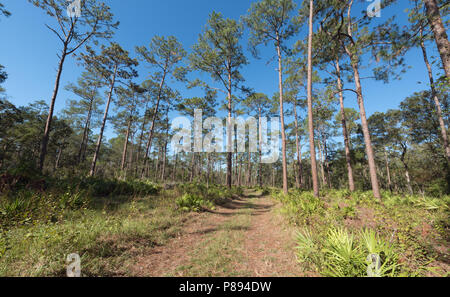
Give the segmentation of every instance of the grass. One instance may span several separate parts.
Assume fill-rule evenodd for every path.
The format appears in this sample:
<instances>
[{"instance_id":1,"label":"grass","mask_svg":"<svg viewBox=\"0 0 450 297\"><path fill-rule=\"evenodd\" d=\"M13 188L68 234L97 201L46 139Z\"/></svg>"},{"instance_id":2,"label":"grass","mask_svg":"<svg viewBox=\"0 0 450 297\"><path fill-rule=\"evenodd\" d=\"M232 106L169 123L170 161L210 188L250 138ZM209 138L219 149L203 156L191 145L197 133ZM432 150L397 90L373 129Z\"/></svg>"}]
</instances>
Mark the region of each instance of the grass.
<instances>
[{"instance_id":1,"label":"grass","mask_svg":"<svg viewBox=\"0 0 450 297\"><path fill-rule=\"evenodd\" d=\"M375 200L370 192L355 192L331 190L322 192L321 198L315 198L312 193L293 190L286 196L277 190L273 190L272 196L283 203L281 212L291 224L298 227L297 242L297 257L304 270L312 270L324 276L367 276L369 265L372 270L371 275L390 276L448 276L447 263L449 247L449 197L435 198L431 197L396 195L384 192L382 202ZM370 255L379 255L380 265L375 267Z\"/></svg>"},{"instance_id":2,"label":"grass","mask_svg":"<svg viewBox=\"0 0 450 297\"><path fill-rule=\"evenodd\" d=\"M153 247L167 244L168 240L180 233L189 211L203 211L224 203L233 197L242 195L242 188L227 189L221 186L206 186L199 184L184 184L176 186L173 190L163 191L151 182L86 180L81 180L70 183L66 181L45 181L47 189L43 192L28 185L26 178L16 178L13 185L1 185L3 190L0 195L0 276L65 276L67 255L75 253L81 256L82 275L87 276L132 276L131 267L137 257L144 255ZM430 197L397 195L385 192L381 202L373 198L370 192L324 191L319 199L311 193L293 190L286 196L278 190L272 190L272 196L283 204L279 211L298 229L296 254L301 266L306 271L318 273L324 276L367 276L369 269L372 275L387 276L448 276L449 238L449 197L436 198ZM250 227L253 204L251 199L245 203L228 219L217 226L215 232L207 234L190 252L187 263L177 268L175 272L187 276L251 276L251 272L236 271L237 264L243 261L242 247L246 230ZM265 193L268 189L259 189Z\"/></svg>"},{"instance_id":3,"label":"grass","mask_svg":"<svg viewBox=\"0 0 450 297\"><path fill-rule=\"evenodd\" d=\"M243 191L238 188L230 190L220 186L212 186L208 188L200 184L184 184L176 186L173 190L163 191L159 186L147 181L129 181L90 179L71 180L41 179L39 190L33 187L36 177L5 175L4 179L13 181L1 185L0 198L0 276L66 276L66 257L70 254L79 254L81 258L82 274L86 276L127 276L131 273L129 268L136 256L142 255L152 247L166 244L168 240L180 232L189 211L200 211L206 208L212 208Z\"/></svg>"},{"instance_id":4,"label":"grass","mask_svg":"<svg viewBox=\"0 0 450 297\"><path fill-rule=\"evenodd\" d=\"M223 276L232 277L250 275L250 272L235 271L236 263L242 262L242 256L241 249L245 238L243 233L250 227L251 219L251 209L242 209L230 219L218 226L217 231L210 235L200 243L191 253L189 263L183 265L177 268L176 272L188 277L225 277Z\"/></svg>"},{"instance_id":5,"label":"grass","mask_svg":"<svg viewBox=\"0 0 450 297\"><path fill-rule=\"evenodd\" d=\"M157 245L162 245L179 232L186 215L175 209L175 196L167 193L163 193L157 196L150 196L128 199L126 203L122 203L124 198L119 196L115 202L113 197L107 201L96 201L97 209L89 209L69 210L64 212L63 219L57 222L43 222L35 221L31 224L18 226L2 230L0 240L0 276L65 276L65 260L68 254L77 253L81 256L82 274L86 276L117 276L130 274L127 268L134 256L141 254L148 248Z\"/></svg>"}]
</instances>

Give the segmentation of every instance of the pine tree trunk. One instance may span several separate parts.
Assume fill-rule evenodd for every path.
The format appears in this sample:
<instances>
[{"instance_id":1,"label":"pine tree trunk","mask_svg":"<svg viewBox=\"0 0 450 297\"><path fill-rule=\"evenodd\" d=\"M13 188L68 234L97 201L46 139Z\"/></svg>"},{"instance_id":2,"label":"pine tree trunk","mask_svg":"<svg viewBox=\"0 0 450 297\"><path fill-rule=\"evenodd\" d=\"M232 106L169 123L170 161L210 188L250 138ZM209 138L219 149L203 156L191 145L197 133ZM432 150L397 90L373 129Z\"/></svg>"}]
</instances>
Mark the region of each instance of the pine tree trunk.
<instances>
[{"instance_id":1,"label":"pine tree trunk","mask_svg":"<svg viewBox=\"0 0 450 297\"><path fill-rule=\"evenodd\" d=\"M104 114L101 128L94 155L91 166L90 173L89 175L92 177L95 175L96 165L98 158L102 141L108 115L109 108L111 103L114 86L116 81L116 77L118 68L116 64L114 71L114 72L110 87L110 91L109 91L107 103L106 105Z\"/></svg>"},{"instance_id":2,"label":"pine tree trunk","mask_svg":"<svg viewBox=\"0 0 450 297\"><path fill-rule=\"evenodd\" d=\"M362 124L362 128L366 147L366 151L368 159L371 183L374 196L378 199L381 199L381 195L380 193L376 167L374 156L373 148L367 120L361 86L358 66L354 63L352 63L352 67L353 67L356 86L358 97L358 103L360 111L360 115ZM353 60L353 56L349 58Z\"/></svg>"},{"instance_id":3,"label":"pine tree trunk","mask_svg":"<svg viewBox=\"0 0 450 297\"><path fill-rule=\"evenodd\" d=\"M59 167L59 165L62 154L63 149L62 145L60 145L58 150L58 154L56 160L54 168L55 172Z\"/></svg>"},{"instance_id":4,"label":"pine tree trunk","mask_svg":"<svg viewBox=\"0 0 450 297\"><path fill-rule=\"evenodd\" d=\"M327 140L328 139L324 138L324 155L325 165L327 173L327 176L328 186L330 189L332 188L330 174L330 168L328 160L328 153L327 144Z\"/></svg>"},{"instance_id":5,"label":"pine tree trunk","mask_svg":"<svg viewBox=\"0 0 450 297\"><path fill-rule=\"evenodd\" d=\"M54 110L55 104L59 89L60 81L63 69L63 67L66 57L67 53L67 41L64 46L58 67L56 79L52 97L50 105L42 142L40 154L39 165L39 169L42 173L44 165L47 152L47 148L50 134L52 121Z\"/></svg>"},{"instance_id":6,"label":"pine tree trunk","mask_svg":"<svg viewBox=\"0 0 450 297\"><path fill-rule=\"evenodd\" d=\"M160 83L157 99L157 102L154 111L152 122L148 139L146 146L146 151L144 157L145 158L144 163L144 168L142 172L141 178L144 178L145 172L145 168L148 162L149 157L148 155L151 150L152 143L154 134L154 130L158 112L162 94L162 92L164 85L167 73L165 68L163 76Z\"/></svg>"},{"instance_id":7,"label":"pine tree trunk","mask_svg":"<svg viewBox=\"0 0 450 297\"><path fill-rule=\"evenodd\" d=\"M278 32L277 37L278 41L277 45L278 63L279 84L279 88L280 116L281 127L282 141L282 161L283 183L283 192L288 195L288 178L287 174L286 143L286 135L284 123L284 113L283 90L283 85L282 68L282 64L281 47Z\"/></svg>"},{"instance_id":8,"label":"pine tree trunk","mask_svg":"<svg viewBox=\"0 0 450 297\"><path fill-rule=\"evenodd\" d=\"M227 135L227 165L226 184L228 188L232 188L232 163L233 165L232 158L232 124L232 95L231 91L232 85L231 76L231 72L229 72L228 75L228 114Z\"/></svg>"},{"instance_id":9,"label":"pine tree trunk","mask_svg":"<svg viewBox=\"0 0 450 297\"><path fill-rule=\"evenodd\" d=\"M299 189L300 187L300 183L298 174L295 174L295 172L299 172L297 170L297 164L296 162L292 162L292 169L294 173L295 179L296 188Z\"/></svg>"},{"instance_id":10,"label":"pine tree trunk","mask_svg":"<svg viewBox=\"0 0 450 297\"><path fill-rule=\"evenodd\" d=\"M252 169L252 165L251 152L249 152L248 155L248 173L247 182L247 186L250 186L251 185Z\"/></svg>"},{"instance_id":11,"label":"pine tree trunk","mask_svg":"<svg viewBox=\"0 0 450 297\"><path fill-rule=\"evenodd\" d=\"M320 166L322 181L322 185L324 188L327 184L327 180L325 175L324 164L323 151L322 144L319 140L318 142L318 146L320 162Z\"/></svg>"},{"instance_id":12,"label":"pine tree trunk","mask_svg":"<svg viewBox=\"0 0 450 297\"><path fill-rule=\"evenodd\" d=\"M276 171L274 168L272 171L272 187L275 187L275 175Z\"/></svg>"},{"instance_id":13,"label":"pine tree trunk","mask_svg":"<svg viewBox=\"0 0 450 297\"><path fill-rule=\"evenodd\" d=\"M176 154L175 157L175 161L172 173L172 181L174 182L176 178L176 172L178 164L178 154Z\"/></svg>"},{"instance_id":14,"label":"pine tree trunk","mask_svg":"<svg viewBox=\"0 0 450 297\"><path fill-rule=\"evenodd\" d=\"M162 168L161 179L164 183L165 180L166 170L167 152L167 142L166 140L164 144L163 155L163 159Z\"/></svg>"},{"instance_id":15,"label":"pine tree trunk","mask_svg":"<svg viewBox=\"0 0 450 297\"><path fill-rule=\"evenodd\" d=\"M206 179L207 187L209 188L210 179L211 169L211 154L209 153L207 153L207 161L208 159L207 166L207 172Z\"/></svg>"},{"instance_id":16,"label":"pine tree trunk","mask_svg":"<svg viewBox=\"0 0 450 297\"><path fill-rule=\"evenodd\" d=\"M447 129L445 123L443 119L441 106L440 101L438 97L435 85L431 66L429 62L425 45L423 39L420 41L420 46L422 50L424 61L426 65L428 73L432 94L436 108L441 131L442 138L444 143L444 147L446 154L447 162L450 162L450 148L448 140ZM422 34L422 28L421 30L421 36Z\"/></svg>"},{"instance_id":17,"label":"pine tree trunk","mask_svg":"<svg viewBox=\"0 0 450 297\"><path fill-rule=\"evenodd\" d=\"M138 148L136 156L135 173L136 178L138 175L138 169L141 152L144 135L145 127L147 123L148 105L148 101L147 101L144 115L143 122L142 121L141 131L139 139Z\"/></svg>"},{"instance_id":18,"label":"pine tree trunk","mask_svg":"<svg viewBox=\"0 0 450 297\"><path fill-rule=\"evenodd\" d=\"M259 157L258 176L258 182L260 187L262 187L262 142L263 144L262 136L261 123L261 119L262 113L261 108L258 109L259 113Z\"/></svg>"},{"instance_id":19,"label":"pine tree trunk","mask_svg":"<svg viewBox=\"0 0 450 297\"><path fill-rule=\"evenodd\" d=\"M341 74L339 60L337 58L335 64L336 68L337 78L340 104L342 128L344 140L347 169L349 186L349 189L352 193L355 189L352 164L350 148L350 143L349 138L346 121L346 117L344 104L343 89L343 84L341 78Z\"/></svg>"},{"instance_id":20,"label":"pine tree trunk","mask_svg":"<svg viewBox=\"0 0 450 297\"><path fill-rule=\"evenodd\" d=\"M130 116L128 122L127 130L126 133L125 137L123 150L121 164L121 170L122 172L125 168L126 159L128 147L129 137L130 132L131 128L132 120L132 116Z\"/></svg>"},{"instance_id":21,"label":"pine tree trunk","mask_svg":"<svg viewBox=\"0 0 450 297\"><path fill-rule=\"evenodd\" d=\"M423 0L425 4L427 17L434 34L435 39L441 58L445 71L447 78L450 78L450 44L447 33L441 18L438 5L436 0Z\"/></svg>"},{"instance_id":22,"label":"pine tree trunk","mask_svg":"<svg viewBox=\"0 0 450 297\"><path fill-rule=\"evenodd\" d=\"M391 175L389 165L389 161L387 151L385 147L384 151L385 157L386 168L388 183L388 187L391 192L392 192L392 186Z\"/></svg>"},{"instance_id":23,"label":"pine tree trunk","mask_svg":"<svg viewBox=\"0 0 450 297\"><path fill-rule=\"evenodd\" d=\"M85 123L82 140L79 150L77 161L78 164L80 164L83 155L86 150L88 139L88 134L90 123L92 113L93 103L94 99L91 99L89 107L88 112Z\"/></svg>"},{"instance_id":24,"label":"pine tree trunk","mask_svg":"<svg viewBox=\"0 0 450 297\"><path fill-rule=\"evenodd\" d=\"M196 157L195 152L192 152L191 164L191 168L190 181L192 183L194 179L196 169L195 171L195 168L196 166L195 161Z\"/></svg>"},{"instance_id":25,"label":"pine tree trunk","mask_svg":"<svg viewBox=\"0 0 450 297\"><path fill-rule=\"evenodd\" d=\"M238 184L237 184L240 188L241 184L242 170L243 165L242 167L242 160L241 158L239 163L238 178Z\"/></svg>"},{"instance_id":26,"label":"pine tree trunk","mask_svg":"<svg viewBox=\"0 0 450 297\"><path fill-rule=\"evenodd\" d=\"M134 142L135 132L131 131L130 134L129 155L128 162L125 173L125 178L127 174L127 171L131 171L131 170L133 166L134 155L135 147Z\"/></svg>"},{"instance_id":27,"label":"pine tree trunk","mask_svg":"<svg viewBox=\"0 0 450 297\"><path fill-rule=\"evenodd\" d=\"M316 154L315 150L314 137L314 124L313 120L312 91L312 48L313 26L313 17L314 7L313 0L310 0L309 30L308 45L308 83L307 90L308 112L309 133L309 137L311 160L311 170L313 189L315 197L319 197L319 189L317 171Z\"/></svg>"},{"instance_id":28,"label":"pine tree trunk","mask_svg":"<svg viewBox=\"0 0 450 297\"><path fill-rule=\"evenodd\" d=\"M414 193L412 188L410 176L409 172L409 168L405 159L406 157L407 150L407 146L405 144L401 144L401 146L403 150L400 159L404 167L405 171L405 175L407 184L407 188L410 194L413 195Z\"/></svg>"},{"instance_id":29,"label":"pine tree trunk","mask_svg":"<svg viewBox=\"0 0 450 297\"><path fill-rule=\"evenodd\" d=\"M297 163L298 169L297 167L298 172L296 176L297 176L298 181L297 182L297 187L301 189L304 185L303 176L303 168L301 151L300 142L299 131L298 133L299 127L298 123L297 108L297 100L294 104L295 129L297 130L295 131L296 137L296 147L297 159Z\"/></svg>"},{"instance_id":30,"label":"pine tree trunk","mask_svg":"<svg viewBox=\"0 0 450 297\"><path fill-rule=\"evenodd\" d=\"M354 75L354 79L356 87L357 98L360 111L360 115L366 150L367 155L370 174L370 179L373 193L374 197L381 200L381 196L378 182L376 165L374 155L371 138L368 125L363 96L360 76L359 69L359 57L355 54L352 51L349 47L343 44L345 50L350 60L351 66L353 70ZM349 7L347 18L347 33L349 38L353 38L351 15L351 7Z\"/></svg>"}]
</instances>

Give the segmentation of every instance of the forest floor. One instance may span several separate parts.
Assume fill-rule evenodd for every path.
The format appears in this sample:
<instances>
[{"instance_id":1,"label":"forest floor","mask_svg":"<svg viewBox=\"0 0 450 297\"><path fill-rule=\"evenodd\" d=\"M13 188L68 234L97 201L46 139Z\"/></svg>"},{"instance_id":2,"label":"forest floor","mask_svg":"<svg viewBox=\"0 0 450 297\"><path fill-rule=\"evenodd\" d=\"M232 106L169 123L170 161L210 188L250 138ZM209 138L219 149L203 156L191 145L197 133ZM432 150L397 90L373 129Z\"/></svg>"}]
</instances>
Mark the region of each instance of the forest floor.
<instances>
[{"instance_id":1,"label":"forest floor","mask_svg":"<svg viewBox=\"0 0 450 297\"><path fill-rule=\"evenodd\" d=\"M222 197L233 197L214 200L221 205L207 205L194 211L184 209L178 203L201 194L189 195L184 193L206 191L198 185L192 185L187 189L167 189L157 193L145 195L113 195L93 198L88 206L58 210L63 200L84 197L80 194L48 194L44 199L37 195L28 202L21 196L9 203L0 204L0 219L10 212L14 214L13 219L4 220L8 225L0 226L0 276L65 276L67 272L67 254L80 254L82 276L163 276L204 277L208 276L227 277L288 277L325 275L324 267L335 260L322 252L334 244L332 235L339 231L339 243L349 237L356 245L352 253L359 259L348 263L365 263L367 251L365 246L367 230L375 230L376 248L389 257L398 269L388 270L395 276L448 276L450 269L450 238L447 200L419 198L384 194L383 204L375 201L369 192L349 193L337 190L324 192L322 199L316 199L309 191L295 192L285 195L275 190L266 195L270 191L247 189L223 194L220 188L210 192ZM366 276L366 264L362 264L350 275ZM340 267L348 267L345 261Z\"/></svg>"},{"instance_id":2,"label":"forest floor","mask_svg":"<svg viewBox=\"0 0 450 297\"><path fill-rule=\"evenodd\" d=\"M161 246L151 248L136 259L130 270L131 274L137 276L253 276L258 277L281 276L303 276L308 275L301 271L295 255L295 243L294 230L287 223L278 211L280 205L268 196L262 196L260 192L248 191L241 197L237 197L212 211L196 214L186 221L178 235Z\"/></svg>"}]
</instances>

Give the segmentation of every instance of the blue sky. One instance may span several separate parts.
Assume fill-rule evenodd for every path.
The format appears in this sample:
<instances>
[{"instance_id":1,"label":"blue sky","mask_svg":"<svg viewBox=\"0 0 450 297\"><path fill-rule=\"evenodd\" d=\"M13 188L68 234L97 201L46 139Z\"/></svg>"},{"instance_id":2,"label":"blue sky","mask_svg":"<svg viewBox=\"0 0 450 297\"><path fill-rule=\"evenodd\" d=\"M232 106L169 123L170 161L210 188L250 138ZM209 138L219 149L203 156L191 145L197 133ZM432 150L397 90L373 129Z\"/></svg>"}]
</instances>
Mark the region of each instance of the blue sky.
<instances>
[{"instance_id":1,"label":"blue sky","mask_svg":"<svg viewBox=\"0 0 450 297\"><path fill-rule=\"evenodd\" d=\"M3 85L11 102L21 106L36 100L44 100L49 103L53 88L58 60L56 55L60 48L60 44L55 35L45 27L44 23L53 24L53 20L25 0L2 0L5 6L13 15L9 18L0 20L0 34L2 41L0 48L0 63L6 67L9 77ZM197 40L199 34L206 23L210 12L214 10L221 13L226 17L237 19L245 14L253 1L249 0L163 0L104 0L110 5L115 16L121 24L113 40L118 42L134 56L134 46L139 45L147 45L154 35L175 35L188 51ZM391 108L397 108L400 102L408 96L427 87L428 82L426 69L420 52L414 49L407 54L406 61L412 68L398 81L392 81L388 84L371 80L363 80L363 89L368 115L378 111L385 111ZM275 62L267 64L276 52L270 44L268 47L261 46L261 59L257 60L251 57L250 52L246 52L250 62L242 71L246 81L246 85L271 96L277 91L278 81ZM75 97L64 90L64 86L75 81L82 71L73 58L69 58L65 65L59 94L56 105L57 112L63 108L67 99ZM405 9L409 1L401 0L394 7L382 12L382 17L374 22L381 22L395 14L402 23L406 20ZM357 109L356 96L349 92L346 96L346 106ZM150 74L149 69L141 66L139 82L143 80ZM180 88L181 94L186 97L193 96L194 92ZM436 56L435 43L429 43L429 54ZM297 37L292 38L292 42L299 38L303 39L306 31L306 26ZM247 40L246 36L242 43L247 50ZM434 68L437 76L438 69ZM202 74L201 78L208 77Z\"/></svg>"}]
</instances>

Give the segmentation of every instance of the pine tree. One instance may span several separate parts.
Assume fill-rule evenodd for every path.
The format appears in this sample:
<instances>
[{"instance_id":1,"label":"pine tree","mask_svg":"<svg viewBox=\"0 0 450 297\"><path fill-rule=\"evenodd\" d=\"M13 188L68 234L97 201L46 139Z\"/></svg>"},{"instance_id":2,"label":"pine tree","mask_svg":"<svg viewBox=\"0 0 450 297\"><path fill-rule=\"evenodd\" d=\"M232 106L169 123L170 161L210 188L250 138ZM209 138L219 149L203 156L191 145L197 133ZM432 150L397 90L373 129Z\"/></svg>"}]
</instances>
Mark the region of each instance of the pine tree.
<instances>
[{"instance_id":1,"label":"pine tree","mask_svg":"<svg viewBox=\"0 0 450 297\"><path fill-rule=\"evenodd\" d=\"M81 1L80 15L66 15L67 7L67 0L29 0L31 3L45 11L46 14L53 18L56 22L55 26L46 25L47 28L54 33L62 44L62 48L59 56L59 61L54 89L50 103L48 117L43 135L39 164L39 167L42 172L47 152L47 148L55 105L59 89L61 77L66 59L77 51L81 47L90 41L100 38L111 38L113 34L113 30L118 27L118 23L113 22L113 15L110 11L110 8L102 2L95 0L87 0Z\"/></svg>"},{"instance_id":2,"label":"pine tree","mask_svg":"<svg viewBox=\"0 0 450 297\"><path fill-rule=\"evenodd\" d=\"M86 53L81 54L80 58L88 69L100 77L103 81L104 85L108 87L108 97L103 118L99 136L91 166L89 175L94 176L103 136L108 116L108 112L113 98L112 97L117 83L122 82L121 80L129 80L138 75L134 68L139 64L136 60L129 57L129 53L116 43L111 43L109 47L102 45L101 48L101 53L97 55L93 49L87 46Z\"/></svg>"},{"instance_id":3,"label":"pine tree","mask_svg":"<svg viewBox=\"0 0 450 297\"><path fill-rule=\"evenodd\" d=\"M291 37L298 31L298 26L294 21L292 14L295 8L295 3L291 0L263 0L259 2L253 3L248 12L248 15L244 17L244 21L251 31L250 44L254 54L257 55L256 47L262 44L266 45L270 42L273 42L276 50L278 61L279 100L280 117L281 123L282 145L283 167L283 190L286 195L288 192L288 183L286 149L287 150L284 112L283 83L283 69L282 67L283 53L287 51L285 43Z\"/></svg>"}]
</instances>

